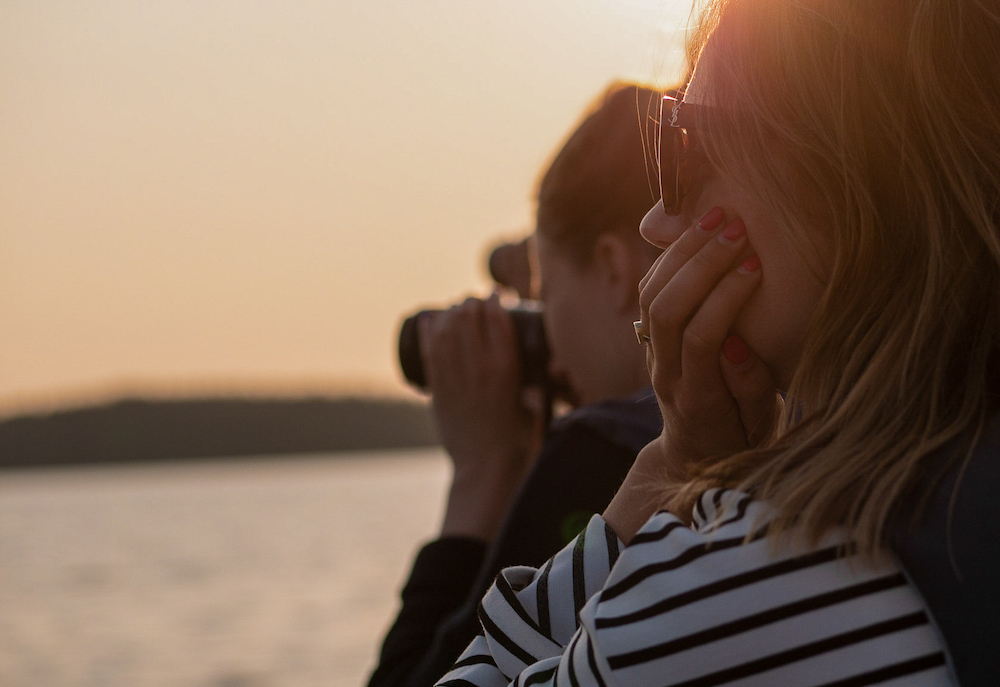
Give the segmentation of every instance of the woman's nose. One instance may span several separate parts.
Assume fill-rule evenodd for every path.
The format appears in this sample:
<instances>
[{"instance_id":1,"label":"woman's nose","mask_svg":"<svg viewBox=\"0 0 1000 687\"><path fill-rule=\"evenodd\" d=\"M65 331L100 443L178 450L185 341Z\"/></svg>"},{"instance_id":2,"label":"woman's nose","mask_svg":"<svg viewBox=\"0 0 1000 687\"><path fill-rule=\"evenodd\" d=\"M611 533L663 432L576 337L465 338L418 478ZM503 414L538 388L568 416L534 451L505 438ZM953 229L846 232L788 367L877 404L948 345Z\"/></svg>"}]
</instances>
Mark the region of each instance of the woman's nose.
<instances>
[{"instance_id":1,"label":"woman's nose","mask_svg":"<svg viewBox=\"0 0 1000 687\"><path fill-rule=\"evenodd\" d=\"M680 217L668 215L664 212L662 201L658 201L647 213L641 221L639 227L640 234L648 242L662 249L666 249L683 234L684 227Z\"/></svg>"}]
</instances>

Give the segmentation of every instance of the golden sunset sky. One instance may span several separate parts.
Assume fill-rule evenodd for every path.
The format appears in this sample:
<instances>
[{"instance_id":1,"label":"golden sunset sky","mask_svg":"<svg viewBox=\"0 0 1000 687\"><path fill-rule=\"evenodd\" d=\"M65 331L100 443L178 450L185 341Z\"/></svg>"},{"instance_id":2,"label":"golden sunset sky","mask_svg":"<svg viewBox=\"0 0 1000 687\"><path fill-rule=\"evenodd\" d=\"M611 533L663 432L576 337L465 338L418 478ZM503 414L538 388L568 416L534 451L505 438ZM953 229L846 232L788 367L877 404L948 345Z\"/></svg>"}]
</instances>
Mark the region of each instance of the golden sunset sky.
<instances>
[{"instance_id":1,"label":"golden sunset sky","mask_svg":"<svg viewBox=\"0 0 1000 687\"><path fill-rule=\"evenodd\" d=\"M530 231L535 179L589 102L614 78L668 85L677 76L689 3L682 0L430 0L301 0L7 0L0 3L0 411L9 412L131 393L223 393L234 390L403 389L394 355L399 317L421 305L442 305L485 288L484 249L493 238Z\"/></svg>"}]
</instances>

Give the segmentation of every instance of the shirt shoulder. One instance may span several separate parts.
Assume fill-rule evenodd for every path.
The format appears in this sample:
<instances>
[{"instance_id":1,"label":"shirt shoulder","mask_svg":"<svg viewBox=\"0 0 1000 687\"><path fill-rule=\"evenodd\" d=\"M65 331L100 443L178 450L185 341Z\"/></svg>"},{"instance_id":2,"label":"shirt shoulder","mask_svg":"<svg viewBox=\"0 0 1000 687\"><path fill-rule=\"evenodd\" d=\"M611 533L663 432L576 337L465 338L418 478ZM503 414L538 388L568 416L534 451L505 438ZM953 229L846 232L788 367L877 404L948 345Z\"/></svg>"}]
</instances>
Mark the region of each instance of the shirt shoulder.
<instances>
[{"instance_id":1,"label":"shirt shoulder","mask_svg":"<svg viewBox=\"0 0 1000 687\"><path fill-rule=\"evenodd\" d=\"M691 528L669 513L659 513L650 519L621 554L604 587L581 613L580 621L607 676L618 685L664 684L663 675L673 676L666 684L702 680L711 685L752 678L764 684L819 684L881 675L920 675L920 681L900 684L949 684L943 651L920 598L894 564L869 565L856 556L844 531L833 530L814 546L777 543L765 535L769 511L746 495L735 491L709 490L698 500Z\"/></svg>"}]
</instances>

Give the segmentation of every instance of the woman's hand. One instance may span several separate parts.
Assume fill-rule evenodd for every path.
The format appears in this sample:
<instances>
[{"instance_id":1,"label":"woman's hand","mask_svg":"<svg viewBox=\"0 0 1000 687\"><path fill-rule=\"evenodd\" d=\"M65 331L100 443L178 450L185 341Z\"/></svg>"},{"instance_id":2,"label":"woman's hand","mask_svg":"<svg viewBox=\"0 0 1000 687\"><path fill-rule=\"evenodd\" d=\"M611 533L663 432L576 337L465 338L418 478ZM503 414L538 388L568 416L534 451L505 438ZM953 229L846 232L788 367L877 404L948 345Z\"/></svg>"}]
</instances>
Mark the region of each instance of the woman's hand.
<instances>
[{"instance_id":1,"label":"woman's hand","mask_svg":"<svg viewBox=\"0 0 1000 687\"><path fill-rule=\"evenodd\" d=\"M531 411L525 406L520 367L512 319L494 296L485 301L472 298L446 311L425 317L419 322L422 357L432 395L433 408L439 435L454 464L454 475L441 535L469 536L489 541L495 536L509 505L538 450L543 432L541 408Z\"/></svg>"},{"instance_id":2,"label":"woman's hand","mask_svg":"<svg viewBox=\"0 0 1000 687\"><path fill-rule=\"evenodd\" d=\"M772 434L781 404L771 375L742 340L730 333L737 314L761 281L761 263L747 243L745 226L739 217L724 223L722 210L715 209L672 244L640 283L640 313L651 340L647 349L647 364L664 422L663 433L639 453L632 470L604 516L622 539L629 540L661 503L667 480L685 482L696 464L707 458L730 455L758 444Z\"/></svg>"}]
</instances>

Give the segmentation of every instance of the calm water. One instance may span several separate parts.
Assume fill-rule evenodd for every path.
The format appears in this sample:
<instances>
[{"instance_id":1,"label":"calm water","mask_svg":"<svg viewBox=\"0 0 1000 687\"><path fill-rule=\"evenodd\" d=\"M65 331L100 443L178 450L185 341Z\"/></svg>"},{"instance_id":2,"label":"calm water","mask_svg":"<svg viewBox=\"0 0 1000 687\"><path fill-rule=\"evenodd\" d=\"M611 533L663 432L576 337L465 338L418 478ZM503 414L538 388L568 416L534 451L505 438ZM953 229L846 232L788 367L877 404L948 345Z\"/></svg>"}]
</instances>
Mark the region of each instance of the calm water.
<instances>
[{"instance_id":1,"label":"calm water","mask_svg":"<svg viewBox=\"0 0 1000 687\"><path fill-rule=\"evenodd\" d=\"M6 687L66 686L135 687L357 687L371 669L379 638L396 611L397 593L416 547L437 528L450 468L439 449L330 457L255 459L133 467L60 469L0 473L0 683Z\"/></svg>"}]
</instances>

